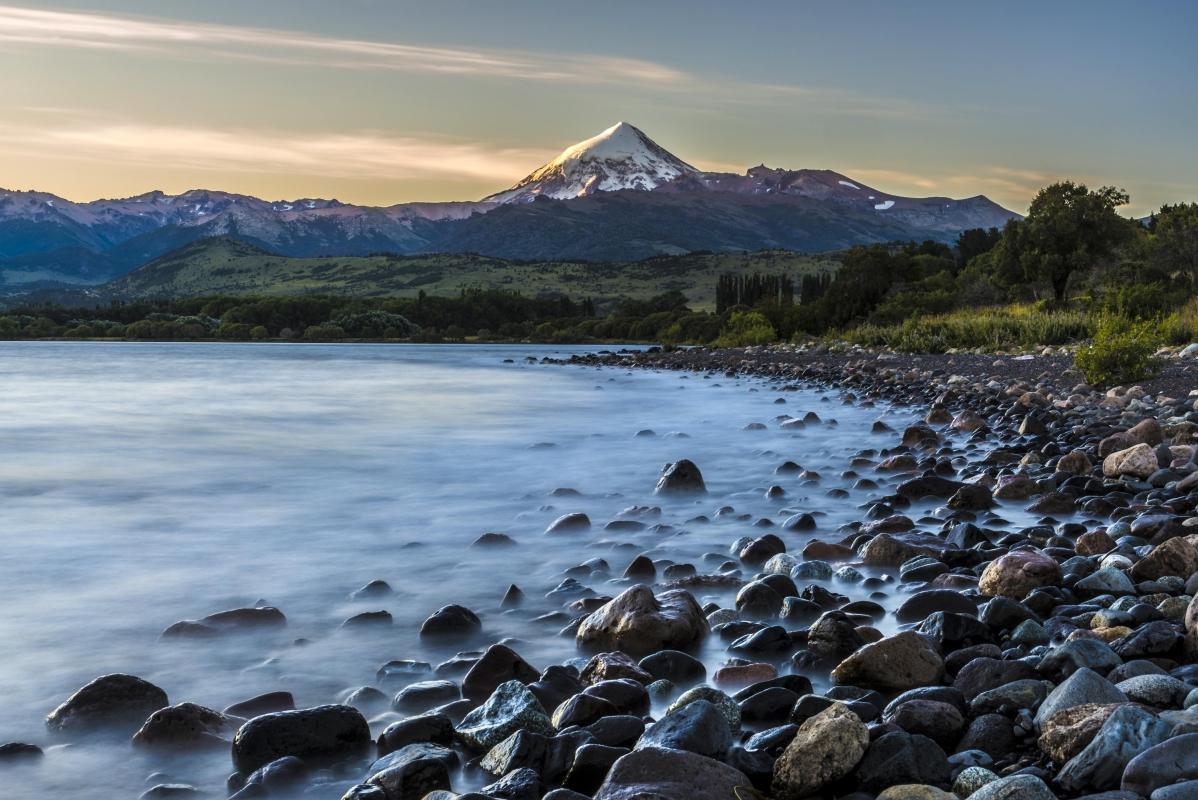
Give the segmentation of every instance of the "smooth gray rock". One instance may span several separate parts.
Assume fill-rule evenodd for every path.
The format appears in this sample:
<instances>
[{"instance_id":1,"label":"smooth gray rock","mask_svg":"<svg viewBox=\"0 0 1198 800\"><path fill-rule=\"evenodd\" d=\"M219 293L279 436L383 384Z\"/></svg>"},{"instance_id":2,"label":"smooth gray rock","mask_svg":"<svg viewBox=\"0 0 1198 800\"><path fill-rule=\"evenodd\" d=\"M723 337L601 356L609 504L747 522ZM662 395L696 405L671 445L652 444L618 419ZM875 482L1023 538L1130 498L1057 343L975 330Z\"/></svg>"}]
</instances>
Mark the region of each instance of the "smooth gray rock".
<instances>
[{"instance_id":1,"label":"smooth gray rock","mask_svg":"<svg viewBox=\"0 0 1198 800\"><path fill-rule=\"evenodd\" d=\"M1042 726L1054 713L1088 703L1105 704L1127 702L1128 698L1121 690L1091 669L1083 667L1075 672L1052 691L1040 706L1033 720L1037 726Z\"/></svg>"},{"instance_id":2,"label":"smooth gray rock","mask_svg":"<svg viewBox=\"0 0 1198 800\"><path fill-rule=\"evenodd\" d=\"M1085 789L1102 790L1117 787L1125 768L1135 756L1164 741L1170 734L1171 727L1137 706L1125 705L1115 710L1098 731L1093 740L1061 769L1056 778L1058 784L1070 791L1079 792Z\"/></svg>"},{"instance_id":3,"label":"smooth gray rock","mask_svg":"<svg viewBox=\"0 0 1198 800\"><path fill-rule=\"evenodd\" d=\"M969 796L969 800L1057 800L1056 796L1040 778L1030 775L1016 775L996 780L986 784Z\"/></svg>"},{"instance_id":4,"label":"smooth gray rock","mask_svg":"<svg viewBox=\"0 0 1198 800\"><path fill-rule=\"evenodd\" d=\"M368 750L372 743L369 727L362 714L352 707L341 705L327 705L302 710L278 712L259 716L242 725L234 737L232 752L234 764L241 773L249 775L260 767L285 756L292 756L311 762L333 761L360 756Z\"/></svg>"},{"instance_id":5,"label":"smooth gray rock","mask_svg":"<svg viewBox=\"0 0 1198 800\"><path fill-rule=\"evenodd\" d=\"M450 772L459 766L459 758L452 750L436 745L422 743L408 745L377 760L369 768L365 783L382 788L389 800L418 800L434 790L450 790Z\"/></svg>"},{"instance_id":6,"label":"smooth gray rock","mask_svg":"<svg viewBox=\"0 0 1198 800\"><path fill-rule=\"evenodd\" d=\"M1121 789L1144 796L1152 795L1158 788L1185 781L1198 780L1198 732L1171 738L1140 753L1128 763L1122 775Z\"/></svg>"},{"instance_id":7,"label":"smooth gray rock","mask_svg":"<svg viewBox=\"0 0 1198 800\"><path fill-rule=\"evenodd\" d=\"M713 703L701 699L689 703L662 718L647 729L637 742L636 749L651 747L689 751L701 755L718 758L725 754L732 742L731 728L725 716Z\"/></svg>"}]
</instances>

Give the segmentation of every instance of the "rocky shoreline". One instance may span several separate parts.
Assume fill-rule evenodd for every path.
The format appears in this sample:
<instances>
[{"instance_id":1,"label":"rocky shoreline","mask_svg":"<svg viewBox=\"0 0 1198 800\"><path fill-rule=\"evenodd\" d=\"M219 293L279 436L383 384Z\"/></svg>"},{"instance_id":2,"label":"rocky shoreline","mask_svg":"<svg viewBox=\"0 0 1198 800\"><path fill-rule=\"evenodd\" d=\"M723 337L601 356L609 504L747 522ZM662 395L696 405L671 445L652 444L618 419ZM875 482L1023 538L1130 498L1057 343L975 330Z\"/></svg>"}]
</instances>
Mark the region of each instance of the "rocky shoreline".
<instances>
[{"instance_id":1,"label":"rocky shoreline","mask_svg":"<svg viewBox=\"0 0 1198 800\"><path fill-rule=\"evenodd\" d=\"M104 675L81 689L46 718L52 735L67 741L97 732L125 737L144 753L226 749L232 754L229 794L234 797L342 797L346 800L519 800L744 799L757 794L788 800L825 797L858 800L1182 800L1198 797L1198 417L1190 365L1176 360L1153 383L1100 393L1081 385L1067 356L910 356L783 346L737 350L626 351L574 357L568 364L762 378L783 402L788 390L834 388L843 402L880 411L874 434L843 468L875 491L855 521L832 531L806 513L748 524L718 567L635 558L623 574L630 585L612 597L563 592L564 631L586 656L537 670L521 657L519 642L496 642L437 667L399 660L381 667L378 682L402 687L392 700L378 690L360 690L337 704L297 710L286 691L255 697L221 711L169 700L159 687L131 675ZM194 637L281 623L282 613L266 607L231 611L173 625L163 635ZM472 610L450 604L425 620L421 637L474 644L482 626ZM702 467L685 460L666 466L656 491L663 496L704 497ZM897 431L880 418L892 404L918 408L924 421ZM728 658L711 675L693 653L698 643L724 642ZM546 533L583 536L592 524L583 514L566 514ZM16 742L0 746L0 764L38 759L39 747ZM796 431L825 422L812 411L775 417L773 424ZM705 587L732 585L738 594L727 607L695 600ZM364 712L381 702L404 715L376 732ZM196 787L164 783L147 790L146 798L199 796ZM792 461L777 464L778 480L819 481ZM359 590L369 597L389 590L373 583ZM1027 514L1036 522L1018 527L1009 517Z\"/></svg>"}]
</instances>

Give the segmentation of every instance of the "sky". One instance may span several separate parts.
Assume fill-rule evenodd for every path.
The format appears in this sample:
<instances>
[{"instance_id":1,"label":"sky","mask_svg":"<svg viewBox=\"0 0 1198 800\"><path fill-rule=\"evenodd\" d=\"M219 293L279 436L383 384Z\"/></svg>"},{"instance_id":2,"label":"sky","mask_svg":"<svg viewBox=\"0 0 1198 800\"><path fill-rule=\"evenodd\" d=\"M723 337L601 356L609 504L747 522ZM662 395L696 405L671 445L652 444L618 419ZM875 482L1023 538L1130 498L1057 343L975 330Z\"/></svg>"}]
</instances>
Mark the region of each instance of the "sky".
<instances>
[{"instance_id":1,"label":"sky","mask_svg":"<svg viewBox=\"0 0 1198 800\"><path fill-rule=\"evenodd\" d=\"M625 119L684 160L704 169L742 171L750 166L833 169L890 194L986 196L1022 212L1039 187L1060 178L1127 188L1133 200L1126 213L1143 214L1167 202L1198 201L1198 2L1191 0L1013 2L723 1L406 0L39 0L36 6L0 2L0 187L49 191L76 201L205 187L278 199L325 197L366 204L476 199L511 185L569 145Z\"/></svg>"}]
</instances>

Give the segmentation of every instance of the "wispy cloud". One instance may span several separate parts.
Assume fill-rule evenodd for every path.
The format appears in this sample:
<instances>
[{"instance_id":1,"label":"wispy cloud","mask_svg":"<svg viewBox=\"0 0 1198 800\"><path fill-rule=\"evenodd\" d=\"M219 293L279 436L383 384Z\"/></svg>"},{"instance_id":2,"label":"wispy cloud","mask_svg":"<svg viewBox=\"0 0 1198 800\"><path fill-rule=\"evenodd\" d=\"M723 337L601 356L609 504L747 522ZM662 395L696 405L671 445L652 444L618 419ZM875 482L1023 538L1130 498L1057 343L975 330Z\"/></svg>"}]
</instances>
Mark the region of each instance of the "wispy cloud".
<instances>
[{"instance_id":1,"label":"wispy cloud","mask_svg":"<svg viewBox=\"0 0 1198 800\"><path fill-rule=\"evenodd\" d=\"M347 69L369 69L581 83L635 83L655 85L672 85L690 80L688 73L647 60L586 55L559 54L413 45L399 43L329 37L295 31L70 11L51 11L0 4L0 45L78 48L165 54L198 53L210 57L310 64Z\"/></svg>"},{"instance_id":2,"label":"wispy cloud","mask_svg":"<svg viewBox=\"0 0 1198 800\"><path fill-rule=\"evenodd\" d=\"M553 155L540 149L506 148L440 138L397 137L378 132L300 134L254 130L228 130L119 123L89 122L52 128L0 125L0 143L7 149L29 154L202 171L271 173L357 179L368 177L394 180L432 178L446 180L511 182L528 173L535 166Z\"/></svg>"}]
</instances>

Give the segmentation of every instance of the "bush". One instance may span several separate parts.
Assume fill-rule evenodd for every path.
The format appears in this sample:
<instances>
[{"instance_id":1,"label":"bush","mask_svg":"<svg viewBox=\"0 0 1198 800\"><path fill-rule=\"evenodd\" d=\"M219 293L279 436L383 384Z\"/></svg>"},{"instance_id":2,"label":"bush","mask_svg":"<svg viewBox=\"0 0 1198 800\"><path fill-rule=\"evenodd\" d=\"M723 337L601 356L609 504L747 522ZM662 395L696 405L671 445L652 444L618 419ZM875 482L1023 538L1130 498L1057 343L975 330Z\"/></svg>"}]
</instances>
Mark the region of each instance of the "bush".
<instances>
[{"instance_id":1,"label":"bush","mask_svg":"<svg viewBox=\"0 0 1198 800\"><path fill-rule=\"evenodd\" d=\"M320 324L310 326L304 330L304 338L309 340L322 341L340 341L346 337L346 332L341 327L331 324Z\"/></svg>"},{"instance_id":2,"label":"bush","mask_svg":"<svg viewBox=\"0 0 1198 800\"><path fill-rule=\"evenodd\" d=\"M716 340L716 344L721 347L740 347L766 344L777 340L777 333L764 315L756 311L737 311L732 313L727 323L722 330L720 337Z\"/></svg>"},{"instance_id":3,"label":"bush","mask_svg":"<svg viewBox=\"0 0 1198 800\"><path fill-rule=\"evenodd\" d=\"M1167 341L1173 344L1182 345L1198 342L1198 298L1193 298L1163 321L1161 327L1162 334Z\"/></svg>"},{"instance_id":4,"label":"bush","mask_svg":"<svg viewBox=\"0 0 1198 800\"><path fill-rule=\"evenodd\" d=\"M269 338L269 333L267 327L258 324L251 329L250 334L251 339L256 340L265 340Z\"/></svg>"},{"instance_id":5,"label":"bush","mask_svg":"<svg viewBox=\"0 0 1198 800\"><path fill-rule=\"evenodd\" d=\"M1156 334L1150 323L1136 323L1122 317L1107 315L1101 319L1091 344L1079 348L1075 361L1077 367L1092 385L1103 387L1134 382L1152 377L1160 370L1160 362L1153 355L1158 343Z\"/></svg>"},{"instance_id":6,"label":"bush","mask_svg":"<svg viewBox=\"0 0 1198 800\"><path fill-rule=\"evenodd\" d=\"M953 348L991 350L1029 348L1041 345L1061 345L1090 337L1093 331L1091 317L1083 312L1049 311L1033 306L1010 306L996 308L963 310L948 314L913 318L900 325L883 326L863 325L846 333L844 338L868 346L882 346L905 352L938 353Z\"/></svg>"}]
</instances>

